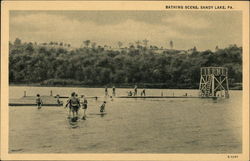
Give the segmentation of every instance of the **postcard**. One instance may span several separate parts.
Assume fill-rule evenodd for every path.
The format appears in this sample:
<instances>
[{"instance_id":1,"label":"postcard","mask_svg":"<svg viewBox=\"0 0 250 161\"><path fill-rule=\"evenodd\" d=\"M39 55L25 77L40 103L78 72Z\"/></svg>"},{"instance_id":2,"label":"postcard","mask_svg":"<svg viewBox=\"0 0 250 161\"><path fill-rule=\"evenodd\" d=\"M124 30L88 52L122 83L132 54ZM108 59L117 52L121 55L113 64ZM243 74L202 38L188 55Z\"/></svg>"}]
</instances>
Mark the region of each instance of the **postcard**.
<instances>
[{"instance_id":1,"label":"postcard","mask_svg":"<svg viewBox=\"0 0 250 161\"><path fill-rule=\"evenodd\" d=\"M172 160L210 160L249 161L249 1L243 1L3 1L1 19L1 160Z\"/></svg>"}]
</instances>

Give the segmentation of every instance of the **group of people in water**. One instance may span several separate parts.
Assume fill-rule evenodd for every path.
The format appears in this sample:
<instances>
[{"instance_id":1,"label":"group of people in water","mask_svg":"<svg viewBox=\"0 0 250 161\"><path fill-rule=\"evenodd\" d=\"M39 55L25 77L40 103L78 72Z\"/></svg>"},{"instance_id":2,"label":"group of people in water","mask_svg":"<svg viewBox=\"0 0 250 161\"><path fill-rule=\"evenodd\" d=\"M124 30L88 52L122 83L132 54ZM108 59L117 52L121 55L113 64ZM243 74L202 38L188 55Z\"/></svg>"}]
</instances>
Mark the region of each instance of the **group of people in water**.
<instances>
[{"instance_id":1,"label":"group of people in water","mask_svg":"<svg viewBox=\"0 0 250 161\"><path fill-rule=\"evenodd\" d=\"M82 94L80 99L77 94L74 92L73 92L67 101L65 108L67 108L69 109L69 113L68 118L78 119L79 115L79 111L81 106L83 110L83 115L82 119L86 120L86 111L88 107L88 102L85 96L83 95ZM39 109L41 109L43 102L39 94L37 94L36 102L38 110ZM105 111L106 100L101 104L100 109L100 113L104 113ZM59 95L57 95L57 103L59 104L62 102L59 99Z\"/></svg>"},{"instance_id":2,"label":"group of people in water","mask_svg":"<svg viewBox=\"0 0 250 161\"><path fill-rule=\"evenodd\" d=\"M114 85L112 88L112 96L116 96L116 89ZM105 96L109 96L108 89L109 88L105 87Z\"/></svg>"},{"instance_id":3,"label":"group of people in water","mask_svg":"<svg viewBox=\"0 0 250 161\"><path fill-rule=\"evenodd\" d=\"M135 92L130 91L128 92L128 96L137 96L138 90L137 86L135 84L134 91ZM144 87L141 92L141 96L146 96L146 92Z\"/></svg>"},{"instance_id":4,"label":"group of people in water","mask_svg":"<svg viewBox=\"0 0 250 161\"><path fill-rule=\"evenodd\" d=\"M86 117L86 111L88 107L88 102L85 96L83 95L82 94L80 99L77 94L74 92L73 92L67 101L65 108L68 108L69 110L69 119L72 115L73 118L78 118L79 114L80 107L82 107L83 111L83 115L82 119L85 119ZM105 89L105 97L110 97L111 99L111 101L113 101L113 97L112 96L116 96L116 89L114 85L112 88L112 95L111 97L108 92L108 88L106 86ZM36 102L38 110L39 109L41 109L43 102L39 94L37 94ZM136 85L135 84L134 91L135 92L130 91L128 92L128 96L137 96L138 89ZM105 110L106 101L105 101L101 104L100 109L100 113L103 113ZM62 105L62 101L60 101L60 97L58 94L56 97L58 105ZM146 96L146 93L144 87L141 92L141 96ZM97 101L97 99L99 97L95 97ZM51 94L52 96L52 92L51 90Z\"/></svg>"},{"instance_id":5,"label":"group of people in water","mask_svg":"<svg viewBox=\"0 0 250 161\"><path fill-rule=\"evenodd\" d=\"M81 95L81 99L79 99L77 94L74 92L70 95L72 96L68 99L66 104L65 107L66 109L68 106L69 110L69 117L68 115L69 119L71 116L71 112L72 114L74 116L72 117L77 119L79 114L78 113L80 109L81 105L83 110L83 115L82 119L86 120L86 111L88 107L88 102L85 96L83 95ZM106 101L104 101L100 107L100 113L103 113L105 110Z\"/></svg>"},{"instance_id":6,"label":"group of people in water","mask_svg":"<svg viewBox=\"0 0 250 161\"><path fill-rule=\"evenodd\" d=\"M138 92L138 88L137 85L135 85L134 90L134 92L130 91L126 92L128 93L128 96L137 96ZM112 88L112 96L116 96L116 90L114 85ZM144 87L141 92L141 96L146 96L146 91ZM108 89L109 88L105 87L105 96L109 96Z\"/></svg>"}]
</instances>

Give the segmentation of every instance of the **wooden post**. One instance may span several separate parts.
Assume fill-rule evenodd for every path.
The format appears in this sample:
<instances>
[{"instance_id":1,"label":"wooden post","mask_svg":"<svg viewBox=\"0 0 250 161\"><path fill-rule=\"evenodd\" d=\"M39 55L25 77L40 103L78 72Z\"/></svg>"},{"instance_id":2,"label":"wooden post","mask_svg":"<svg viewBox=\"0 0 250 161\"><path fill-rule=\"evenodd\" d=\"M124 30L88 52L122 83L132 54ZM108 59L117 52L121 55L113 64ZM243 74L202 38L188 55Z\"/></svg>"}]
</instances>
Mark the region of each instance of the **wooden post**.
<instances>
[{"instance_id":1,"label":"wooden post","mask_svg":"<svg viewBox=\"0 0 250 161\"><path fill-rule=\"evenodd\" d=\"M211 96L214 96L215 94L214 87L215 89L214 80L214 75L212 73L211 77L212 81L212 91L211 89L212 93Z\"/></svg>"},{"instance_id":2,"label":"wooden post","mask_svg":"<svg viewBox=\"0 0 250 161\"><path fill-rule=\"evenodd\" d=\"M229 98L229 89L228 78L226 76L226 83L227 85L225 93L225 97L228 98Z\"/></svg>"},{"instance_id":3,"label":"wooden post","mask_svg":"<svg viewBox=\"0 0 250 161\"><path fill-rule=\"evenodd\" d=\"M202 69L200 73L201 75L200 79L199 92L199 96L203 95L202 94L201 92L202 84L201 86L202 82Z\"/></svg>"},{"instance_id":4,"label":"wooden post","mask_svg":"<svg viewBox=\"0 0 250 161\"><path fill-rule=\"evenodd\" d=\"M220 85L220 97L222 97L222 89ZM221 81L221 76L220 78L220 83ZM223 70L222 71L223 73Z\"/></svg>"}]
</instances>

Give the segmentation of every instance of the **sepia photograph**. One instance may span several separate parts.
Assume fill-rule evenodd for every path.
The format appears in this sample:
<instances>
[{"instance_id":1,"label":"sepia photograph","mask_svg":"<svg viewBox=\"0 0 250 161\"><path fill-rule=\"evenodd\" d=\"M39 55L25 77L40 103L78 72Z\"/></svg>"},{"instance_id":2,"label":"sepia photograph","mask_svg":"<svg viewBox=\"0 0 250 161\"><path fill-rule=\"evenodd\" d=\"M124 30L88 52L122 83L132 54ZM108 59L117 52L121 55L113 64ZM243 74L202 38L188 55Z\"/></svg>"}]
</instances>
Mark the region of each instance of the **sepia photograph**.
<instances>
[{"instance_id":1,"label":"sepia photograph","mask_svg":"<svg viewBox=\"0 0 250 161\"><path fill-rule=\"evenodd\" d=\"M162 10L150 9L131 9L127 8L99 9L84 9L61 8L55 9L8 9L8 17L7 48L5 55L5 77L7 81L5 88L7 103L6 107L0 107L7 110L7 153L11 155L34 154L178 154L224 154L224 159L238 159L244 151L244 134L245 120L244 109L248 110L250 104L244 105L243 99L249 87L244 84L244 70L248 77L249 70L245 71L244 67L248 57L243 56L250 46L245 47L243 11L231 9L235 6L222 6L217 10L216 6L192 5L193 6L168 4L162 5Z\"/></svg>"}]
</instances>

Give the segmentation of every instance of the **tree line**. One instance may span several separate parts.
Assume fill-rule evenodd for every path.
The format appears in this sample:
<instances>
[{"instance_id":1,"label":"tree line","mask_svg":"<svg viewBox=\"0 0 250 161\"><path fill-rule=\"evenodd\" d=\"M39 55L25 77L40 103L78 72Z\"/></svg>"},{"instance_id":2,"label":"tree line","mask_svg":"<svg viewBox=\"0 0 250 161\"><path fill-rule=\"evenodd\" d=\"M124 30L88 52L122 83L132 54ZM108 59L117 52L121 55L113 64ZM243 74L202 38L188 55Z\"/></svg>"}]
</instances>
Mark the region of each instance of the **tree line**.
<instances>
[{"instance_id":1,"label":"tree line","mask_svg":"<svg viewBox=\"0 0 250 161\"><path fill-rule=\"evenodd\" d=\"M60 45L56 47L42 44L22 42L19 38L14 41L9 43L9 83L23 84L61 85L96 86L110 85L123 86L135 84L146 87L159 88L193 88L197 89L199 85L200 71L201 67L215 66L228 67L229 81L231 87L242 82L242 48L235 45L231 45L223 49L217 47L214 52L209 50L203 51L197 51L196 47L187 51L170 49L166 50L162 50L156 46L150 45L144 40L144 45L136 44L122 49L122 42L118 42L119 50L108 49L103 46L98 45L89 41L83 41L84 45L79 48L65 48Z\"/></svg>"}]
</instances>

